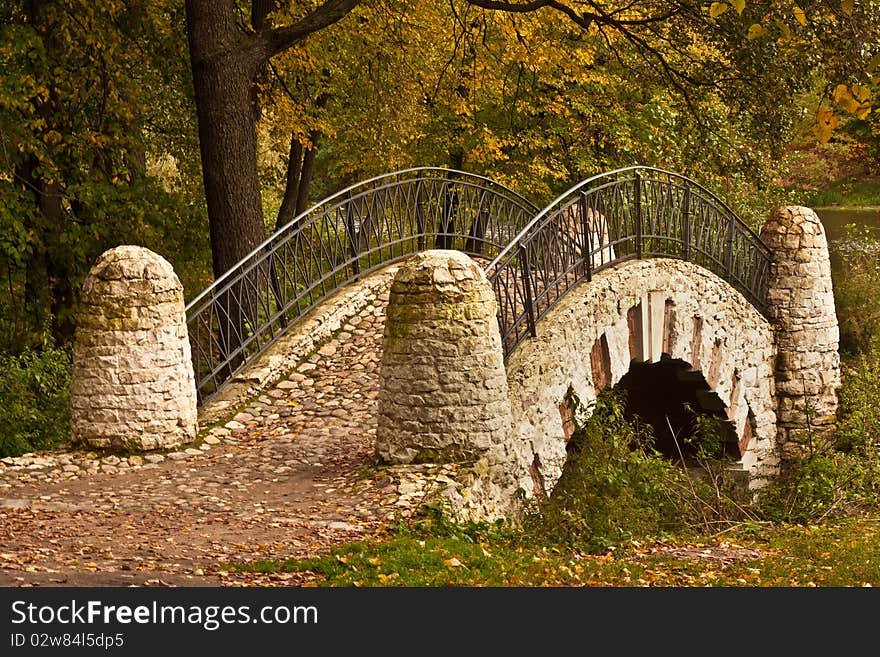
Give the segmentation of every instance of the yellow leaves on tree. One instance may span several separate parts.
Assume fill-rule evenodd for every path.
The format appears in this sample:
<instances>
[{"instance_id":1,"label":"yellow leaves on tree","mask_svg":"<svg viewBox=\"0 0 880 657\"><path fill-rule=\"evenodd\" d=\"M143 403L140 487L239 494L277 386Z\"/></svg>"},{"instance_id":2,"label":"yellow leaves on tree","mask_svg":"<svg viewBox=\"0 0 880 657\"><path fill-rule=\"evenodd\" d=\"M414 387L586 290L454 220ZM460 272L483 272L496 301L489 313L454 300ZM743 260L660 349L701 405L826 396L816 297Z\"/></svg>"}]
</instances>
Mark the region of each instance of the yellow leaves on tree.
<instances>
[{"instance_id":1,"label":"yellow leaves on tree","mask_svg":"<svg viewBox=\"0 0 880 657\"><path fill-rule=\"evenodd\" d=\"M833 133L839 122L839 116L832 111L820 107L817 111L817 120L812 130L817 139L822 143L827 143Z\"/></svg>"},{"instance_id":2,"label":"yellow leaves on tree","mask_svg":"<svg viewBox=\"0 0 880 657\"><path fill-rule=\"evenodd\" d=\"M835 89L833 95L834 101L845 111L855 116L860 119L865 119L871 111L871 92L869 88L863 85L855 84L849 87L845 84L839 84Z\"/></svg>"},{"instance_id":3,"label":"yellow leaves on tree","mask_svg":"<svg viewBox=\"0 0 880 657\"><path fill-rule=\"evenodd\" d=\"M732 7L741 16L746 6L746 0L729 0L729 2L712 2L709 9L710 17L714 19L722 15Z\"/></svg>"}]
</instances>

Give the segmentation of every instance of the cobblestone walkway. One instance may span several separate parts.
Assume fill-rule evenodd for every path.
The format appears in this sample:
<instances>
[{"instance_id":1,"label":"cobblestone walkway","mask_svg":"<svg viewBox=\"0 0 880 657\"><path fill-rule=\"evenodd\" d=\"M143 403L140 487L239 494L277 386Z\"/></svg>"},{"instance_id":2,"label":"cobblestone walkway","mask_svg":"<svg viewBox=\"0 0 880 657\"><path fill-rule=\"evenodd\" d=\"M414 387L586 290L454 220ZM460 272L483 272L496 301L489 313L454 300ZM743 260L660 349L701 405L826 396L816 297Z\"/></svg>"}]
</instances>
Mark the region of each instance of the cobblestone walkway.
<instances>
[{"instance_id":1,"label":"cobblestone walkway","mask_svg":"<svg viewBox=\"0 0 880 657\"><path fill-rule=\"evenodd\" d=\"M412 482L374 466L375 407L386 294L377 297L289 375L251 401L222 426L202 430L202 443L184 451L143 456L105 455L73 451L3 459L0 465L0 586L249 585L297 585L310 580L310 574L252 575L236 573L223 565L255 560L315 556L335 545L374 535L415 508L419 495L418 467L412 471Z\"/></svg>"}]
</instances>

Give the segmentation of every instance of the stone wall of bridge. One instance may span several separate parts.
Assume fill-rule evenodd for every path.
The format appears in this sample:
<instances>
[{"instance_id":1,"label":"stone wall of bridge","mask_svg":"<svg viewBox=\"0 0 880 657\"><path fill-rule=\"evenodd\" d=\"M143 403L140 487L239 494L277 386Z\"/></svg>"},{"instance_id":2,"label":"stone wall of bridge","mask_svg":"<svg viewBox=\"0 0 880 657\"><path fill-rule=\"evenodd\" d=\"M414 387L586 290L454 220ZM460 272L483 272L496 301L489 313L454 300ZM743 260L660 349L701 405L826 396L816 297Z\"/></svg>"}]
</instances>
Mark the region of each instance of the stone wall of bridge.
<instances>
[{"instance_id":1,"label":"stone wall of bridge","mask_svg":"<svg viewBox=\"0 0 880 657\"><path fill-rule=\"evenodd\" d=\"M697 264L672 259L629 260L595 274L591 283L584 283L569 292L540 320L537 337L525 341L508 359L507 370L513 419L511 442L520 475L520 487L529 495L548 493L562 473L570 431L566 426L569 413L577 411L568 400L574 394L586 416L574 419L583 423L600 389L617 384L629 370L632 361L655 363L664 355L687 362L693 370L700 371L725 406L740 443L741 457L738 466L756 488L777 472L773 328L766 319L731 286Z\"/></svg>"},{"instance_id":2,"label":"stone wall of bridge","mask_svg":"<svg viewBox=\"0 0 880 657\"><path fill-rule=\"evenodd\" d=\"M551 492L564 468L573 427L588 418L591 403L603 388L617 384L636 362L655 363L664 358L675 359L700 375L723 406L740 452L734 467L751 488L760 488L780 471L786 455L797 453L805 435L833 424L837 408L836 390L840 380L837 330L827 246L820 222L808 208L788 207L776 211L761 234L773 251L773 263L767 280L765 317L727 282L702 267L686 261L667 258L624 261L602 271L567 293L537 324L537 336L524 341L506 361L507 406L500 401L497 371L502 352L494 323L486 324L488 283L475 276L466 283L480 289L476 295L456 287L463 281L450 272L450 261L463 270L474 267L464 255L417 258L424 286L392 293L386 332L379 452L387 462L405 462L416 454L464 466L458 473L460 494L453 499L452 512L465 519L492 519L514 513L523 499ZM443 308L438 316L411 312L414 299ZM480 315L479 338L460 340L469 320ZM433 412L423 392L429 388L436 399L445 399L441 413ZM440 357L425 346L439 340L454 358ZM412 330L427 341L402 340ZM425 448L424 440L431 436L446 437ZM490 408L493 424L487 433L486 418ZM509 414L511 424L506 429L500 420ZM418 424L426 412L432 416L427 424Z\"/></svg>"}]
</instances>

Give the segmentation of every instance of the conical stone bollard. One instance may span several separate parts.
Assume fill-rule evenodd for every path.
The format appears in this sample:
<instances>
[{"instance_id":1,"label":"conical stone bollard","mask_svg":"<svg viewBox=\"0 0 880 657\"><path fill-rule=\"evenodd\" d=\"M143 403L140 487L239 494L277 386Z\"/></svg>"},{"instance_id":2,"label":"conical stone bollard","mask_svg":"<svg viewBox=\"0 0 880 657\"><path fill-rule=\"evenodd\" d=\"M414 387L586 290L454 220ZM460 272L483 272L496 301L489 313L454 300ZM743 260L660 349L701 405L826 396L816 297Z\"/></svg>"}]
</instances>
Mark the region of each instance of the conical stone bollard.
<instances>
[{"instance_id":1,"label":"conical stone bollard","mask_svg":"<svg viewBox=\"0 0 880 657\"><path fill-rule=\"evenodd\" d=\"M73 442L91 448L134 451L174 448L195 440L197 433L197 402L191 355L186 326L182 285L167 260L147 249L135 246L120 246L103 253L85 280L74 340L72 389L71 394L72 416L71 437Z\"/></svg>"},{"instance_id":2,"label":"conical stone bollard","mask_svg":"<svg viewBox=\"0 0 880 657\"><path fill-rule=\"evenodd\" d=\"M393 280L387 310L378 401L377 450L379 458L387 463L442 463L475 461L508 438L512 419L494 293L481 268L465 254L450 250L430 250L414 256L401 267Z\"/></svg>"}]
</instances>

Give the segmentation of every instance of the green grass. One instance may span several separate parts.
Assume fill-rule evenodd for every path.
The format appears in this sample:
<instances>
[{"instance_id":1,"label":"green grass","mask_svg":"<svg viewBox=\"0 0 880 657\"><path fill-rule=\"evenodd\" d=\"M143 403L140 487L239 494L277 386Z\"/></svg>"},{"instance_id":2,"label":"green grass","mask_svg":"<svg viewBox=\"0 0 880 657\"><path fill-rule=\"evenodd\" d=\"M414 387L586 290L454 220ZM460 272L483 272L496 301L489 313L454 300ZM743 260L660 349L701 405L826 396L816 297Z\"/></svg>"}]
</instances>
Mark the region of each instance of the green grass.
<instances>
[{"instance_id":1,"label":"green grass","mask_svg":"<svg viewBox=\"0 0 880 657\"><path fill-rule=\"evenodd\" d=\"M333 550L329 555L309 560L261 561L235 565L234 570L259 573L314 572L318 586L347 587L415 586L420 587L457 586L479 587L518 586L600 586L621 587L644 586L780 587L856 587L880 585L880 517L850 518L823 526L785 524L745 523L722 535L693 537L688 540L669 538L627 543L599 555L551 545L531 545L514 531L474 530L475 525L461 526L458 532L450 531L451 523L392 530L384 540L353 543Z\"/></svg>"},{"instance_id":2,"label":"green grass","mask_svg":"<svg viewBox=\"0 0 880 657\"><path fill-rule=\"evenodd\" d=\"M832 184L829 188L816 191L798 191L803 200L803 204L812 207L821 207L838 206L857 207L880 206L880 183L863 181L839 181Z\"/></svg>"}]
</instances>

